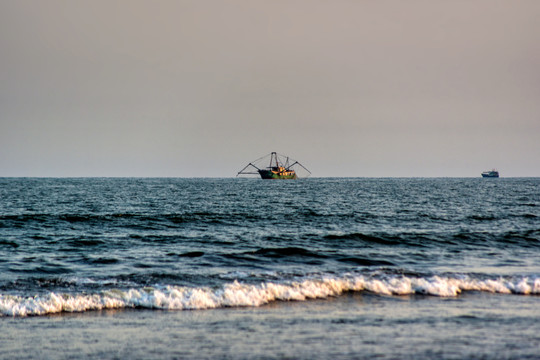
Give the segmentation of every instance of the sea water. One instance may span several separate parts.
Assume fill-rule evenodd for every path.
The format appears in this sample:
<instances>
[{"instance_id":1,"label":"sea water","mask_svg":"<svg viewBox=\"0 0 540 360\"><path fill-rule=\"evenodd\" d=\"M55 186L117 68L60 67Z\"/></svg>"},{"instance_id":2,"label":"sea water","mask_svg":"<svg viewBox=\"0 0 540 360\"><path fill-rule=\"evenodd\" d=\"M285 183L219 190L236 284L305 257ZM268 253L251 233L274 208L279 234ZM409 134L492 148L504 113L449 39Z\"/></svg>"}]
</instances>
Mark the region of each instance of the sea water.
<instances>
[{"instance_id":1,"label":"sea water","mask_svg":"<svg viewBox=\"0 0 540 360\"><path fill-rule=\"evenodd\" d=\"M0 186L0 358L362 358L461 359L540 358L540 178L411 179L315 178L293 181L263 181L258 179L44 178L2 178Z\"/></svg>"}]
</instances>

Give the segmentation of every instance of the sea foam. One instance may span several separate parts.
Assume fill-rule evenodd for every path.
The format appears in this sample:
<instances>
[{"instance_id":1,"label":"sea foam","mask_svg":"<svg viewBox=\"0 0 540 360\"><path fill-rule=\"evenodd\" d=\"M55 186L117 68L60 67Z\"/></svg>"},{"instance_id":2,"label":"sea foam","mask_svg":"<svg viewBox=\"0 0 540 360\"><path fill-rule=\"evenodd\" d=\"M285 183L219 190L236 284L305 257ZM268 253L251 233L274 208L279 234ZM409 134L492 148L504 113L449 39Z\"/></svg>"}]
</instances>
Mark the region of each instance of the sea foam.
<instances>
[{"instance_id":1,"label":"sea foam","mask_svg":"<svg viewBox=\"0 0 540 360\"><path fill-rule=\"evenodd\" d=\"M465 291L475 291L507 294L540 295L540 279L523 277L515 278L479 279L468 277L448 277L440 276L426 277L388 276L381 278L359 275L349 275L340 277L328 276L285 282L266 282L256 285L242 283L235 281L216 288L204 287L188 287L170 286L135 288L127 290L107 290L94 294L63 294L51 292L44 295L29 297L0 294L0 313L4 316L17 316L40 315L68 312L80 312L106 309L135 308L171 310L196 310L229 307L257 307L276 301L304 301L309 299L333 297L348 292L359 292L364 291L384 295L403 295L422 294L445 297L454 297Z\"/></svg>"}]
</instances>

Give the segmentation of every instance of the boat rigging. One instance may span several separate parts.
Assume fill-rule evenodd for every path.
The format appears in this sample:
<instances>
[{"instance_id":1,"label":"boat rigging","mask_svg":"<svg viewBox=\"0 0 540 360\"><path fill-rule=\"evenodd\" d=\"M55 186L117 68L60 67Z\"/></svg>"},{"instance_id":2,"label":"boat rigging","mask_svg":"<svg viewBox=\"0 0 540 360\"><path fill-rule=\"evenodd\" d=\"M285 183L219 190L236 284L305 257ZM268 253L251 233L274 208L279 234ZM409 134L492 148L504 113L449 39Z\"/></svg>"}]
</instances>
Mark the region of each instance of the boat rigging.
<instances>
[{"instance_id":1,"label":"boat rigging","mask_svg":"<svg viewBox=\"0 0 540 360\"><path fill-rule=\"evenodd\" d=\"M237 176L242 175L260 175L262 179L296 179L302 177L307 177L312 174L309 170L297 161L286 156L273 152L250 163L237 173ZM263 168L261 164L267 163L269 156L270 158L269 165ZM299 175L297 171L306 172L305 176Z\"/></svg>"}]
</instances>

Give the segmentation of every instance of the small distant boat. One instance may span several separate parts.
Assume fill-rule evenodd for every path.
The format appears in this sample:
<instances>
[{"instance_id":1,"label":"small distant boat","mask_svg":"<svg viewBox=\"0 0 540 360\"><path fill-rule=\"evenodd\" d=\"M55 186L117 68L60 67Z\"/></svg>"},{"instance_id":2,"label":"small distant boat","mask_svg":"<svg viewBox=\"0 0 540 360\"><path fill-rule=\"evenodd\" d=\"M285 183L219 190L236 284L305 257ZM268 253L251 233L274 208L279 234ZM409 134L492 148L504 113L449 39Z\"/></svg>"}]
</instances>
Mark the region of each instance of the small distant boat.
<instances>
[{"instance_id":1,"label":"small distant boat","mask_svg":"<svg viewBox=\"0 0 540 360\"><path fill-rule=\"evenodd\" d=\"M499 178L499 172L495 169L494 169L490 171L486 171L481 174L483 178Z\"/></svg>"},{"instance_id":2,"label":"small distant boat","mask_svg":"<svg viewBox=\"0 0 540 360\"><path fill-rule=\"evenodd\" d=\"M249 175L256 174L260 175L262 179L297 179L298 177L295 167L303 169L309 174L311 174L311 172L296 160L291 159L287 156L273 152L250 163L240 171L236 175ZM262 168L256 165L269 157L270 157L269 166Z\"/></svg>"}]
</instances>

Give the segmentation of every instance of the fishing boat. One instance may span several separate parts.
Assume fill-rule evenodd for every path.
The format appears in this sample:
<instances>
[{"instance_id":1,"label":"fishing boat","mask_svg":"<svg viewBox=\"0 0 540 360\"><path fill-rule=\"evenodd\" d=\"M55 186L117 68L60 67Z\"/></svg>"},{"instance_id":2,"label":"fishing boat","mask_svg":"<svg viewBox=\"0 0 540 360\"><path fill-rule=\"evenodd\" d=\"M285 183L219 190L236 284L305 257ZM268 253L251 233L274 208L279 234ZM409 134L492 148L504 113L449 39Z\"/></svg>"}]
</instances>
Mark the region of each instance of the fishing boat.
<instances>
[{"instance_id":1,"label":"fishing boat","mask_svg":"<svg viewBox=\"0 0 540 360\"><path fill-rule=\"evenodd\" d=\"M481 174L483 178L498 178L499 176L499 172L495 169L490 170L492 171L486 171Z\"/></svg>"},{"instance_id":2,"label":"fishing boat","mask_svg":"<svg viewBox=\"0 0 540 360\"><path fill-rule=\"evenodd\" d=\"M237 176L242 175L259 175L263 179L280 179L288 180L300 178L296 170L306 171L308 175L312 173L296 160L292 159L287 156L279 154L275 152L271 152L270 154L262 157L250 163L237 173ZM262 167L260 164L268 163L268 157L270 158L268 167Z\"/></svg>"}]
</instances>

